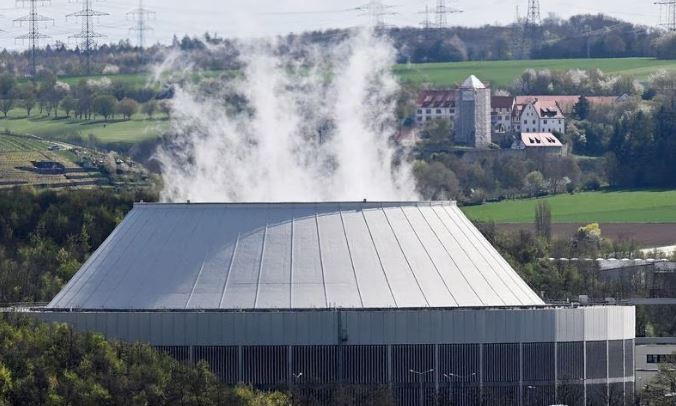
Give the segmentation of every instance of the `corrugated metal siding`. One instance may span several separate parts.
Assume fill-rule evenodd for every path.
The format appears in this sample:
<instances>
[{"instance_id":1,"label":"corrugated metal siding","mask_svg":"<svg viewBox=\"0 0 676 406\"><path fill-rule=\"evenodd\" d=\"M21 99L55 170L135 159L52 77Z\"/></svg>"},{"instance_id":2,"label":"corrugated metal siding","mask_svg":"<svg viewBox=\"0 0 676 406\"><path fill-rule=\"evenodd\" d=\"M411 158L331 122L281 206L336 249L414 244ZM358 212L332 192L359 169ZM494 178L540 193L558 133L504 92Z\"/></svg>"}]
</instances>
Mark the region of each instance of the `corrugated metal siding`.
<instances>
[{"instance_id":1,"label":"corrugated metal siding","mask_svg":"<svg viewBox=\"0 0 676 406\"><path fill-rule=\"evenodd\" d=\"M81 330L98 331L110 337L131 341L143 341L162 346L191 345L334 345L340 343L354 345L389 344L444 344L542 342L577 342L589 339L585 331L577 326L577 317L554 317L563 313L572 313L586 319L588 328L596 321L606 325L607 319L586 318L595 312L595 308L570 309L452 310L392 310L380 311L364 310L281 312L268 311L262 312L53 312L35 313L36 317L48 322L66 322ZM634 332L626 332L622 326L617 325L610 328L605 335L597 335L590 341L629 340L634 339ZM563 358L574 351L563 347L558 348ZM617 311L634 312L632 307L618 307ZM566 319L571 320L572 327L559 322Z\"/></svg>"},{"instance_id":2,"label":"corrugated metal siding","mask_svg":"<svg viewBox=\"0 0 676 406\"><path fill-rule=\"evenodd\" d=\"M114 309L272 309L461 307L539 305L543 303L453 203L409 203L224 204L138 204L49 306L53 308Z\"/></svg>"}]
</instances>

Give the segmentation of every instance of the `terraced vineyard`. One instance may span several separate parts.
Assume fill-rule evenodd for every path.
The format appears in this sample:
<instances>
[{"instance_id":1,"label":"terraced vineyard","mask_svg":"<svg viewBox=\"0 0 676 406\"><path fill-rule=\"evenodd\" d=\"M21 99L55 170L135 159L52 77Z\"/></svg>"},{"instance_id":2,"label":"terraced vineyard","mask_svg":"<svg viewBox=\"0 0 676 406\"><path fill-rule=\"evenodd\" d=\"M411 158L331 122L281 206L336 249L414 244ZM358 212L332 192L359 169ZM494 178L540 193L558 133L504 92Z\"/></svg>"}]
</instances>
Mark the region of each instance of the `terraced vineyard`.
<instances>
[{"instance_id":1,"label":"terraced vineyard","mask_svg":"<svg viewBox=\"0 0 676 406\"><path fill-rule=\"evenodd\" d=\"M47 150L48 146L44 141L30 137L18 137L14 136L0 135L0 153L31 151Z\"/></svg>"},{"instance_id":2,"label":"terraced vineyard","mask_svg":"<svg viewBox=\"0 0 676 406\"><path fill-rule=\"evenodd\" d=\"M49 148L52 143L33 137L0 134L0 188L13 187L23 185L46 186L78 186L89 185L97 183L101 177L98 172L82 172L80 168L72 159L72 153L65 151L50 151ZM65 166L67 174L49 175L40 174L31 170L33 166L32 162L44 160L58 162Z\"/></svg>"}]
</instances>

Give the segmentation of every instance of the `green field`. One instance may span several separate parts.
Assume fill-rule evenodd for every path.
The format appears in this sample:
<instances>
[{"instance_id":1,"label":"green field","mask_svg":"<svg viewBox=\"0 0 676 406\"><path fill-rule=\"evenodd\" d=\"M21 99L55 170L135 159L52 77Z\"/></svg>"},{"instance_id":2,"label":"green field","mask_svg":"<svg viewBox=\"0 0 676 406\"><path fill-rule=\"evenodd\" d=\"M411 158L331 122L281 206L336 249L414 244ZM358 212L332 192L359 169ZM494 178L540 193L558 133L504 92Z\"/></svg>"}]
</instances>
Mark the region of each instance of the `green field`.
<instances>
[{"instance_id":1,"label":"green field","mask_svg":"<svg viewBox=\"0 0 676 406\"><path fill-rule=\"evenodd\" d=\"M418 83L430 83L441 86L452 86L458 84L471 74L475 75L493 85L502 86L508 86L527 69L549 69L555 71L574 69L599 69L607 73L629 75L643 81L647 80L651 74L661 70L676 71L676 61L662 60L657 60L653 58L620 58L602 59L562 59L538 60L483 61L418 64L401 64L394 67L394 72L403 82ZM106 77L134 86L143 86L150 82L150 76L146 74L119 74ZM104 77L106 75L63 77L59 79L74 86L82 79ZM195 81L200 77L208 77L213 78L226 73L233 74L233 71L207 71L199 75L194 74Z\"/></svg>"},{"instance_id":2,"label":"green field","mask_svg":"<svg viewBox=\"0 0 676 406\"><path fill-rule=\"evenodd\" d=\"M473 74L494 86L510 86L516 77L520 75L527 69L549 69L555 71L574 69L599 69L606 73L629 75L643 81L647 80L651 74L660 70L676 71L676 61L670 61L656 60L652 58L624 58L620 59L575 59L553 60L525 60L445 63L399 65L393 70L404 82L417 83L430 83L440 86L451 86L459 84L469 75Z\"/></svg>"},{"instance_id":3,"label":"green field","mask_svg":"<svg viewBox=\"0 0 676 406\"><path fill-rule=\"evenodd\" d=\"M591 192L572 195L559 195L542 199L513 200L463 208L464 212L473 220L484 221L493 221L499 224L533 223L535 206L539 201L544 200L548 201L552 209L553 223L589 223L593 222L606 223L676 223L676 190L666 191L643 191L627 191Z\"/></svg>"},{"instance_id":4,"label":"green field","mask_svg":"<svg viewBox=\"0 0 676 406\"><path fill-rule=\"evenodd\" d=\"M156 137L168 126L167 118L159 115L151 120L140 114L135 116L130 120L112 120L108 122L99 119L91 120L82 120L63 118L55 119L48 117L41 117L25 118L25 111L17 109L11 112L7 119L0 118L0 132L10 132L14 134L29 134L55 140L68 140L69 137L78 136L83 139L87 139L90 134L95 136L98 140L104 143L122 143L131 144Z\"/></svg>"}]
</instances>

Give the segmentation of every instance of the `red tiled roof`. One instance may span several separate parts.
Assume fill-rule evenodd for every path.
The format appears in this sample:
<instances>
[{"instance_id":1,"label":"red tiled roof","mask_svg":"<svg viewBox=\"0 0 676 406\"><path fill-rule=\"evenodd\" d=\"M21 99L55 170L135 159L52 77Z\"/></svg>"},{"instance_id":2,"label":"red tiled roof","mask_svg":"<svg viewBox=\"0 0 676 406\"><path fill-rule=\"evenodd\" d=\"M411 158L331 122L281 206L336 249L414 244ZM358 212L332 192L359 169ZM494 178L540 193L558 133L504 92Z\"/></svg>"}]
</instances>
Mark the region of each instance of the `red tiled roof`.
<instances>
[{"instance_id":1,"label":"red tiled roof","mask_svg":"<svg viewBox=\"0 0 676 406\"><path fill-rule=\"evenodd\" d=\"M549 119L557 119L564 118L563 112L556 101L546 101L538 100L533 103L533 105L536 111L540 118Z\"/></svg>"},{"instance_id":2,"label":"red tiled roof","mask_svg":"<svg viewBox=\"0 0 676 406\"><path fill-rule=\"evenodd\" d=\"M456 90L424 90L419 93L416 104L421 108L450 108L455 106L456 94ZM491 108L512 108L514 101L514 97L508 96L491 96Z\"/></svg>"},{"instance_id":3,"label":"red tiled roof","mask_svg":"<svg viewBox=\"0 0 676 406\"><path fill-rule=\"evenodd\" d=\"M537 100L547 102L556 102L563 113L568 114L572 113L574 106L578 103L581 96L577 95L534 95L532 96L517 96L515 100L515 104L527 104ZM591 96L586 97L592 106L610 105L614 103L619 99L615 96Z\"/></svg>"},{"instance_id":4,"label":"red tiled roof","mask_svg":"<svg viewBox=\"0 0 676 406\"><path fill-rule=\"evenodd\" d=\"M449 108L455 106L455 98L456 93L455 90L424 90L419 93L417 101L417 106L424 108Z\"/></svg>"},{"instance_id":5,"label":"red tiled roof","mask_svg":"<svg viewBox=\"0 0 676 406\"><path fill-rule=\"evenodd\" d=\"M491 107L494 108L512 108L512 107L514 103L514 97L510 96L492 96L491 99Z\"/></svg>"}]
</instances>

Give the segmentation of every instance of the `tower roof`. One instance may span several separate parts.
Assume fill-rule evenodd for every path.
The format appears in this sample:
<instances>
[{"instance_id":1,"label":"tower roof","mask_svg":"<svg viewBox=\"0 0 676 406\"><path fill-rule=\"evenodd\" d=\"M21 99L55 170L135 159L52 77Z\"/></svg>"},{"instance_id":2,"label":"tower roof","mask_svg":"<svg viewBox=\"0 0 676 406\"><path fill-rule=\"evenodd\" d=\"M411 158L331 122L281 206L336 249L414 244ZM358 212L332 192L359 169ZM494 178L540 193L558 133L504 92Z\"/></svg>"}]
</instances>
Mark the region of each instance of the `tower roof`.
<instances>
[{"instance_id":1,"label":"tower roof","mask_svg":"<svg viewBox=\"0 0 676 406\"><path fill-rule=\"evenodd\" d=\"M173 204L137 204L124 220L47 307L57 309L173 310L194 309L269 309L388 308L534 306L544 304L452 202L423 203L359 203Z\"/></svg>"},{"instance_id":2,"label":"tower roof","mask_svg":"<svg viewBox=\"0 0 676 406\"><path fill-rule=\"evenodd\" d=\"M472 75L470 75L463 83L461 87L463 88L480 89L485 89L486 87L476 76Z\"/></svg>"}]
</instances>

